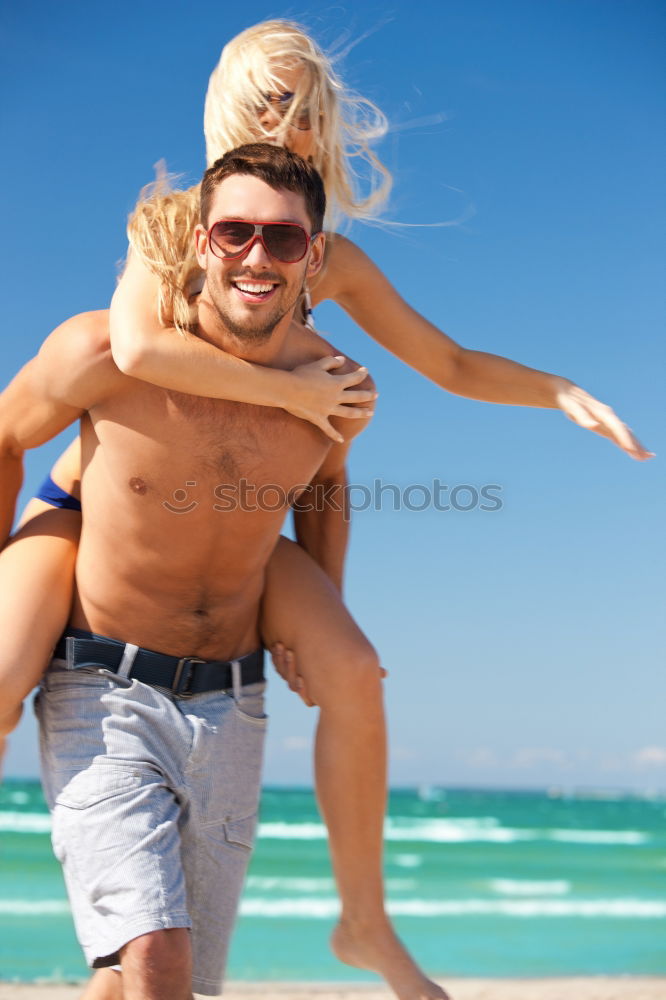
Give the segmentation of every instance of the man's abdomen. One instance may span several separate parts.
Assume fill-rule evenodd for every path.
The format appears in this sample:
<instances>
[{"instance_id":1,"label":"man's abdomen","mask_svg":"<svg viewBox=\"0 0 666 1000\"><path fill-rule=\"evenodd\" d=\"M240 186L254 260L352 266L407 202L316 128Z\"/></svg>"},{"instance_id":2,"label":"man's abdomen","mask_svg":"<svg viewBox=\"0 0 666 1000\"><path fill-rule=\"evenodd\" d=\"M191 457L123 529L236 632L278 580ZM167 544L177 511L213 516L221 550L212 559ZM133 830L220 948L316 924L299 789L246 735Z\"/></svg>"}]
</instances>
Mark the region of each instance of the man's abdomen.
<instances>
[{"instance_id":1,"label":"man's abdomen","mask_svg":"<svg viewBox=\"0 0 666 1000\"><path fill-rule=\"evenodd\" d=\"M227 659L247 653L259 645L259 611L269 551L258 558L255 550L252 561L238 555L234 545L202 545L194 543L183 551L178 537L165 535L158 546L155 538L135 538L126 530L121 545L115 544L113 536L98 530L87 532L84 526L77 564L77 582L70 624L76 627L151 649L179 656L197 656L207 659Z\"/></svg>"}]
</instances>

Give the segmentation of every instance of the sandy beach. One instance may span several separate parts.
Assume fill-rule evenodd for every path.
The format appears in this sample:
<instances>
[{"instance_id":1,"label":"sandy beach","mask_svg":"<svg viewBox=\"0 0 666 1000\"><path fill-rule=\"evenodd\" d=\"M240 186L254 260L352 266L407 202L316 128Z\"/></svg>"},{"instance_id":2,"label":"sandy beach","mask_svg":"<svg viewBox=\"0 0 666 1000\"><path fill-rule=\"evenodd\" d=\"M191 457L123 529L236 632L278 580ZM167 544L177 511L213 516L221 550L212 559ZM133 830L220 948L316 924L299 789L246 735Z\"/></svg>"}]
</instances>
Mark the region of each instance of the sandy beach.
<instances>
[{"instance_id":1,"label":"sandy beach","mask_svg":"<svg viewBox=\"0 0 666 1000\"><path fill-rule=\"evenodd\" d=\"M666 1000L666 977L633 977L597 977L517 980L513 979L453 979L442 983L450 993L452 1000ZM337 984L286 984L276 983L238 984L230 983L224 994L226 1000L309 1000L395 1000L392 994L379 988ZM78 1000L81 993L81 986L19 985L0 982L0 1000Z\"/></svg>"}]
</instances>

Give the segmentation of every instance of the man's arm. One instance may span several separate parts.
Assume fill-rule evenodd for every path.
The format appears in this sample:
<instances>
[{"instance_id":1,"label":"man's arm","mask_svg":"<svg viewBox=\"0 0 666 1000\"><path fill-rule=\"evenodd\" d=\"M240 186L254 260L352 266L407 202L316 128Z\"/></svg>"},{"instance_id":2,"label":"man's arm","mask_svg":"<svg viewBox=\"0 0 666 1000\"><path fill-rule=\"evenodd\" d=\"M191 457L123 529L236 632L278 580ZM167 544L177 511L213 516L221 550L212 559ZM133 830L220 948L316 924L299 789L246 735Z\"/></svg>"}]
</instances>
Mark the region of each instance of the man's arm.
<instances>
[{"instance_id":1,"label":"man's arm","mask_svg":"<svg viewBox=\"0 0 666 1000\"><path fill-rule=\"evenodd\" d=\"M80 417L89 407L109 393L121 377L113 365L108 344L106 317L107 312L82 314L61 325L47 338L37 356L24 367L0 396L0 547L7 541L13 523L16 501L23 480L23 455L26 450L45 443Z\"/></svg>"},{"instance_id":2,"label":"man's arm","mask_svg":"<svg viewBox=\"0 0 666 1000\"><path fill-rule=\"evenodd\" d=\"M26 365L0 396L0 547L5 543L11 531L14 518L16 501L23 479L23 454L26 449L37 446L49 440L79 417L82 411L44 396L39 389L38 359L35 358Z\"/></svg>"}]
</instances>

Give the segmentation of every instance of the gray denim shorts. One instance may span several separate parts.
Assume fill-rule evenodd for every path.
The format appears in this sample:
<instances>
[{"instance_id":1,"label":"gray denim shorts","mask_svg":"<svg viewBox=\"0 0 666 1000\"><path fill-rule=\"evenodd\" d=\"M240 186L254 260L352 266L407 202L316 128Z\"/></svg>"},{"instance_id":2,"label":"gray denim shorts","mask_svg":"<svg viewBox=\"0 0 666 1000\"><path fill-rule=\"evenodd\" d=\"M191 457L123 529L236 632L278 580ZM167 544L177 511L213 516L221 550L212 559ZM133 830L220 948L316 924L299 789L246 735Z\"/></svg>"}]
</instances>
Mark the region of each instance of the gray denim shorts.
<instances>
[{"instance_id":1,"label":"gray denim shorts","mask_svg":"<svg viewBox=\"0 0 666 1000\"><path fill-rule=\"evenodd\" d=\"M263 704L264 683L247 685L236 691L215 691L184 699L173 698L170 692L100 670L65 670L61 661L53 661L37 698L44 790L53 814L52 847L63 868L78 937L90 967L118 965L120 948L135 937L158 929L191 928L193 959L193 990L206 996L220 993L228 948L255 833L266 722Z\"/></svg>"}]
</instances>

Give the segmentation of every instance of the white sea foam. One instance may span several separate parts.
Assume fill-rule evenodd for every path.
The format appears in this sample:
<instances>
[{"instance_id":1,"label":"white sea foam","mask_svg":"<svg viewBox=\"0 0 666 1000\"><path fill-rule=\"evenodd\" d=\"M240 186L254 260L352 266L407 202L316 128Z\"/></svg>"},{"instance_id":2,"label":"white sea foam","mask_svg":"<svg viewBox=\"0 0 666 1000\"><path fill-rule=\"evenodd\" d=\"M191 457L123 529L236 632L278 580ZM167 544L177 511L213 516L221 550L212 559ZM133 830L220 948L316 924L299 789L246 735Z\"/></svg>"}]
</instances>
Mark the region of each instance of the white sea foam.
<instances>
[{"instance_id":1,"label":"white sea foam","mask_svg":"<svg viewBox=\"0 0 666 1000\"><path fill-rule=\"evenodd\" d=\"M473 899L450 901L423 899L394 900L387 902L390 915L427 918L447 916L485 915L518 918L557 918L666 919L666 902L622 898L591 900L563 900L543 899L499 900ZM243 916L273 918L289 917L297 919L331 919L339 914L339 902L335 897L313 898L250 898L242 900L241 911ZM60 916L70 913L67 900L32 900L0 899L0 915L17 916Z\"/></svg>"},{"instance_id":2,"label":"white sea foam","mask_svg":"<svg viewBox=\"0 0 666 1000\"><path fill-rule=\"evenodd\" d=\"M246 880L247 889L270 891L279 889L284 891L305 892L321 892L332 891L335 887L333 878L264 876L250 875Z\"/></svg>"},{"instance_id":3,"label":"white sea foam","mask_svg":"<svg viewBox=\"0 0 666 1000\"><path fill-rule=\"evenodd\" d=\"M285 892L302 892L306 893L329 892L335 890L335 884L333 879L329 877L305 877L267 876L249 875L246 881L247 889L268 891L281 890ZM402 891L415 889L417 882L412 879L388 878L385 883L388 890L395 891Z\"/></svg>"},{"instance_id":4,"label":"white sea foam","mask_svg":"<svg viewBox=\"0 0 666 1000\"><path fill-rule=\"evenodd\" d=\"M550 839L561 842L587 844L636 846L644 844L651 840L649 836L638 831L618 831L561 829L550 831Z\"/></svg>"},{"instance_id":5,"label":"white sea foam","mask_svg":"<svg viewBox=\"0 0 666 1000\"><path fill-rule=\"evenodd\" d=\"M12 791L9 795L9 801L17 805L25 805L29 800L29 796L27 792L21 790Z\"/></svg>"},{"instance_id":6,"label":"white sea foam","mask_svg":"<svg viewBox=\"0 0 666 1000\"><path fill-rule=\"evenodd\" d=\"M421 842L444 843L472 843L476 842L505 843L544 841L553 841L585 844L637 846L647 843L651 839L649 835L634 830L618 831L562 829L514 828L501 826L498 820L493 817L447 819L441 818L390 818L386 821L384 835L387 842L416 843ZM326 829L323 824L314 822L290 823L277 821L259 824L259 837L266 839L291 839L322 840L326 838Z\"/></svg>"},{"instance_id":7,"label":"white sea foam","mask_svg":"<svg viewBox=\"0 0 666 1000\"><path fill-rule=\"evenodd\" d=\"M420 855L403 853L404 854L397 854L393 857L389 857L389 861L397 866L411 869L419 867L422 865L422 859ZM664 863L666 866L666 861Z\"/></svg>"},{"instance_id":8,"label":"white sea foam","mask_svg":"<svg viewBox=\"0 0 666 1000\"><path fill-rule=\"evenodd\" d=\"M34 900L30 901L10 899L0 899L0 915L23 916L38 916L42 915L55 916L69 913L70 909L67 900Z\"/></svg>"},{"instance_id":9,"label":"white sea foam","mask_svg":"<svg viewBox=\"0 0 666 1000\"><path fill-rule=\"evenodd\" d=\"M39 834L50 833L51 829L51 819L49 814L43 813L29 813L6 811L0 812L0 832L17 833L32 833Z\"/></svg>"},{"instance_id":10,"label":"white sea foam","mask_svg":"<svg viewBox=\"0 0 666 1000\"><path fill-rule=\"evenodd\" d=\"M417 881L413 879L387 878L385 882L386 888L390 891L404 891L416 888L417 884Z\"/></svg>"},{"instance_id":11,"label":"white sea foam","mask_svg":"<svg viewBox=\"0 0 666 1000\"><path fill-rule=\"evenodd\" d=\"M410 900L389 902L389 911L395 915L430 916L463 915L500 915L521 918L545 917L622 918L666 919L666 902L619 898L615 899L583 900L538 899L500 900L471 899L458 901Z\"/></svg>"},{"instance_id":12,"label":"white sea foam","mask_svg":"<svg viewBox=\"0 0 666 1000\"><path fill-rule=\"evenodd\" d=\"M502 878L489 879L488 884L491 890L501 895L512 896L542 896L565 895L571 891L571 883L565 880L540 880L542 881Z\"/></svg>"},{"instance_id":13,"label":"white sea foam","mask_svg":"<svg viewBox=\"0 0 666 1000\"><path fill-rule=\"evenodd\" d=\"M447 819L439 818L388 818L385 827L385 839L390 842L411 843L509 843L531 841L553 841L578 844L632 846L640 846L651 841L650 835L634 830L619 830L537 829L504 827L493 817ZM325 825L314 821L291 823L284 821L269 821L259 824L259 838L266 839L304 840L325 840L327 835ZM49 814L14 811L0 811L0 832L50 834L51 822ZM417 855L403 855L403 857L417 857Z\"/></svg>"},{"instance_id":14,"label":"white sea foam","mask_svg":"<svg viewBox=\"0 0 666 1000\"><path fill-rule=\"evenodd\" d=\"M477 819L460 818L454 819L431 818L414 820L397 818L388 818L385 827L385 839L389 841L412 842L458 843L481 842L507 843L532 838L533 831L526 831L503 827L495 817L482 817Z\"/></svg>"},{"instance_id":15,"label":"white sea foam","mask_svg":"<svg viewBox=\"0 0 666 1000\"><path fill-rule=\"evenodd\" d=\"M458 843L479 841L486 842L510 842L534 839L535 831L505 828L500 825L498 820L492 817L483 817L478 819L461 818L452 820L435 818L427 819L390 818L386 821L384 835L386 840L408 843L419 842ZM317 840L326 838L326 829L323 824L314 822L290 823L276 821L260 823L258 837L266 839L298 839Z\"/></svg>"},{"instance_id":16,"label":"white sea foam","mask_svg":"<svg viewBox=\"0 0 666 1000\"><path fill-rule=\"evenodd\" d=\"M666 902L633 899L563 900L544 899L498 900L474 899L451 901L412 899L388 901L387 909L391 915L427 918L447 916L504 916L514 918L551 918L666 919ZM247 898L242 901L241 912L244 916L275 918L291 917L297 919L331 919L339 914L339 901L331 897L316 899L285 899Z\"/></svg>"},{"instance_id":17,"label":"white sea foam","mask_svg":"<svg viewBox=\"0 0 666 1000\"><path fill-rule=\"evenodd\" d=\"M262 839L294 839L313 840L326 839L326 829L323 824L314 822L291 823L279 821L259 823L258 836Z\"/></svg>"}]
</instances>

